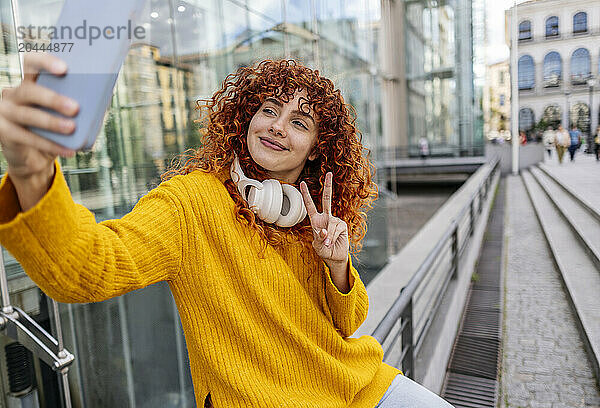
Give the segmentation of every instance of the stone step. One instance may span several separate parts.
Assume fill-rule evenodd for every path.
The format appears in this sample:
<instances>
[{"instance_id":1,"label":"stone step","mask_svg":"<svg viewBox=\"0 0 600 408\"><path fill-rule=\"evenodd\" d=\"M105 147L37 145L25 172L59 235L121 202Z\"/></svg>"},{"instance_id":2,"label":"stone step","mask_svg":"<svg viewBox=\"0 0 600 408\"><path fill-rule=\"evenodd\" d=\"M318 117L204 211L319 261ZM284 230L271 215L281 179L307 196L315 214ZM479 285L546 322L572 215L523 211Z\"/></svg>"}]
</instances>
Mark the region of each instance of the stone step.
<instances>
[{"instance_id":1,"label":"stone step","mask_svg":"<svg viewBox=\"0 0 600 408\"><path fill-rule=\"evenodd\" d=\"M572 197L578 200L585 209L594 217L600 221L600 204L597 183L598 177L600 174L600 165L581 167L576 167L568 169L561 169L560 173L556 168L540 162L538 166L544 173L550 177L566 192ZM578 181L572 186L574 177ZM590 169L593 169L594 174L590 173Z\"/></svg>"},{"instance_id":2,"label":"stone step","mask_svg":"<svg viewBox=\"0 0 600 408\"><path fill-rule=\"evenodd\" d=\"M595 372L596 378L600 377L600 275L594 263L570 226L563 218L560 213L529 171L523 171L522 177L535 211L560 273L569 300L575 315L592 367Z\"/></svg>"},{"instance_id":3,"label":"stone step","mask_svg":"<svg viewBox=\"0 0 600 408\"><path fill-rule=\"evenodd\" d=\"M530 169L531 173L550 199L556 208L567 222L588 253L595 265L600 274L600 220L595 218L576 197L565 193L564 189L553 179L545 173L535 167Z\"/></svg>"}]
</instances>

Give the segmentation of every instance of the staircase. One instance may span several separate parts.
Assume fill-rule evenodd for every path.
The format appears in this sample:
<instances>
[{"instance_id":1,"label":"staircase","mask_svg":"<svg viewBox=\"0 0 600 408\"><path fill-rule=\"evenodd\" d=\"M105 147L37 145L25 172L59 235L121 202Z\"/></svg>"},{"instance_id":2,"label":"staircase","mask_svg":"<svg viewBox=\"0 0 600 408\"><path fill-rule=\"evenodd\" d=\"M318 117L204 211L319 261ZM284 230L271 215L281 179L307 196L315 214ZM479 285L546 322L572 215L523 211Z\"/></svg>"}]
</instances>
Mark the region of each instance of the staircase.
<instances>
[{"instance_id":1,"label":"staircase","mask_svg":"<svg viewBox=\"0 0 600 408\"><path fill-rule=\"evenodd\" d=\"M597 382L600 376L600 210L573 189L564 178L559 178L546 166L542 164L522 172L522 178L549 247L572 309L593 370L594 370ZM595 176L590 173L590 177L596 177L596 188L600 189L600 168Z\"/></svg>"}]
</instances>

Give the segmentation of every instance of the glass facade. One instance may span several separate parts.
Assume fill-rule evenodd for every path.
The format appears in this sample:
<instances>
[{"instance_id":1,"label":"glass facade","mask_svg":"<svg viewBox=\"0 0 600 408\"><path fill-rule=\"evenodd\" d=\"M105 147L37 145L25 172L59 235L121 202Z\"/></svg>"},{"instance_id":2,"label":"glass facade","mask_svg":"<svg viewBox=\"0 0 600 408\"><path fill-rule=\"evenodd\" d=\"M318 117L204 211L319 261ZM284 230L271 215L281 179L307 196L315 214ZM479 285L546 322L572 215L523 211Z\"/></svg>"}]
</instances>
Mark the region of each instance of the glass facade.
<instances>
[{"instance_id":1,"label":"glass facade","mask_svg":"<svg viewBox=\"0 0 600 408\"><path fill-rule=\"evenodd\" d=\"M102 129L92 150L60 161L75 201L83 204L95 214L97 221L121 217L145 194L159 183L159 178L175 155L199 144L196 101L212 95L226 75L239 68L267 58L295 58L333 80L348 102L356 108L358 125L366 146L374 148L380 139L381 124L377 67L379 5L367 0L272 0L191 0L185 1L147 0L141 24L148 34L145 41L133 44L120 73ZM75 354L77 360L69 371L74 407L195 407L184 341L176 308L166 284L158 284L111 300L95 304L59 305L66 348ZM12 7L10 0L0 0L3 35L0 39L0 88L20 84L20 68L16 46ZM53 25L64 2L46 0L18 0L14 2L18 26ZM7 252L3 253L9 281L27 279L19 265ZM38 395L45 406L57 406L50 393L51 385ZM46 298L34 287L36 300L45 308ZM0 173L6 172L6 163L0 158ZM0 407L8 403L0 398ZM28 311L39 311L39 306Z\"/></svg>"},{"instance_id":2,"label":"glass facade","mask_svg":"<svg viewBox=\"0 0 600 408\"><path fill-rule=\"evenodd\" d=\"M485 5L482 0L449 2L405 2L405 21L406 63L409 155L416 155L418 151L417 141L423 136L429 140L432 155L471 155L482 154L483 144L483 115L481 105L485 72L485 57L484 53L485 31L483 24L485 20ZM466 25L458 18L467 14ZM466 65L463 61L465 50L469 57ZM469 97L461 100L461 95ZM460 53L461 47L466 49Z\"/></svg>"},{"instance_id":3,"label":"glass facade","mask_svg":"<svg viewBox=\"0 0 600 408\"><path fill-rule=\"evenodd\" d=\"M409 146L416 146L419 139L424 136L434 145L451 145L457 130L455 120L457 113L455 109L454 90L457 83L453 72L455 67L454 26L454 9L449 5L431 7L425 2L411 2L406 5L405 23L406 27L406 72L408 96L408 124Z\"/></svg>"}]
</instances>

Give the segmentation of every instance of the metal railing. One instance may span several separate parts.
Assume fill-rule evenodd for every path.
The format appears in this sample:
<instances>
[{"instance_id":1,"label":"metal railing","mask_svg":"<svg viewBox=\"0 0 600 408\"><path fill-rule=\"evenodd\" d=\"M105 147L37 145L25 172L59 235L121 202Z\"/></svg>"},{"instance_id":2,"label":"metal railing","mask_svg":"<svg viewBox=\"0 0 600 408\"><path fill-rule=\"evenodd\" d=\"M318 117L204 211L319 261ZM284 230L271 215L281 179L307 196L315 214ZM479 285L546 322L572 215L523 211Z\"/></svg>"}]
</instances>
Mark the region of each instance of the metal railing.
<instances>
[{"instance_id":1,"label":"metal railing","mask_svg":"<svg viewBox=\"0 0 600 408\"><path fill-rule=\"evenodd\" d=\"M487 198L492 181L499 170L499 159L495 158L487 169L484 177L474 192L412 277L371 335L384 347L384 359L400 369L409 377L413 378L415 370L414 362L416 355L422 346L436 314L444 294L450 282L458 277L459 261L474 231L474 227L483 208L483 204ZM398 339L402 339L400 349L395 348ZM390 361L392 356L399 356L396 361Z\"/></svg>"},{"instance_id":2,"label":"metal railing","mask_svg":"<svg viewBox=\"0 0 600 408\"><path fill-rule=\"evenodd\" d=\"M485 142L481 141L470 144L459 145L453 144L442 144L429 141L427 158L438 157L459 157L484 156ZM407 146L389 147L384 147L373 149L372 153L375 161L388 161L402 159L416 158L420 157L420 149L418 144L411 144Z\"/></svg>"}]
</instances>

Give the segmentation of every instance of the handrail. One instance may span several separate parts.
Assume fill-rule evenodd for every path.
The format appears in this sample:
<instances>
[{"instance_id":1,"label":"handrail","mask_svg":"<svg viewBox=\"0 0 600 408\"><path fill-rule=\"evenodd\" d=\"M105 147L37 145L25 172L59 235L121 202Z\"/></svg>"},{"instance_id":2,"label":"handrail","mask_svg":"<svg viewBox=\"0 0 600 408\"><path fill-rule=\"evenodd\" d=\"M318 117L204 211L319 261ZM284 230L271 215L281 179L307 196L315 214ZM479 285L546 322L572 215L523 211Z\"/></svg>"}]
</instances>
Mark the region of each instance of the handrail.
<instances>
[{"instance_id":1,"label":"handrail","mask_svg":"<svg viewBox=\"0 0 600 408\"><path fill-rule=\"evenodd\" d=\"M400 328L391 344L387 348L384 354L388 354L400 335L402 335L402 346L400 359L404 373L411 378L414 374L414 357L422 342L440 303L438 298L436 304L432 307L420 334L413 335L413 302L416 291L432 270L433 265L450 241L453 256L447 279L445 279L438 294L443 294L450 280L456 278L458 271L458 262L463 251L469 240L465 240L459 249L458 234L461 222L467 213L470 212L470 225L469 236L472 235L476 219L474 206L475 198L479 198L478 213L482 212L482 200L487 197L490 184L493 177L499 169L499 158L495 158L491 163L489 170L477 188L471 195L468 201L452 221L441 237L414 274L373 332L372 336L382 345L387 339L399 320L403 320Z\"/></svg>"}]
</instances>

